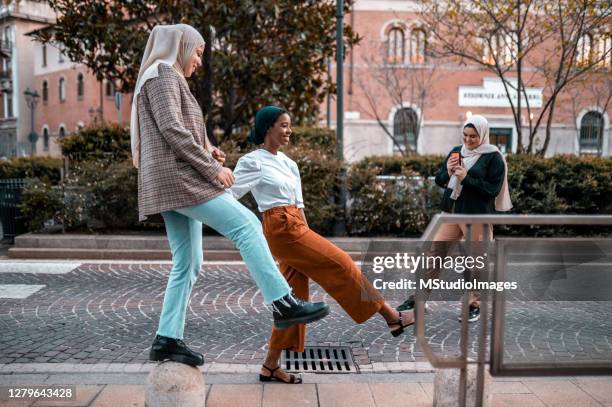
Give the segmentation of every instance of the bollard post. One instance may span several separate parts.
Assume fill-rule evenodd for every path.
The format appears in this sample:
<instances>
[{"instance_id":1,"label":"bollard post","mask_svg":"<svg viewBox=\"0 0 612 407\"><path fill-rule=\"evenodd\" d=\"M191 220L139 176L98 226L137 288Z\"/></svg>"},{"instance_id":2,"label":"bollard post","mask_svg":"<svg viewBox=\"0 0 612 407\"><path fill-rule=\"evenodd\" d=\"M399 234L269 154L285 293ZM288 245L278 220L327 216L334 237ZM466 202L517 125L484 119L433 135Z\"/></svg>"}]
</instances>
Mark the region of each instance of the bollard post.
<instances>
[{"instance_id":1,"label":"bollard post","mask_svg":"<svg viewBox=\"0 0 612 407\"><path fill-rule=\"evenodd\" d=\"M151 371L147 379L145 389L145 407L205 407L206 401L206 389L203 375L199 369L188 365L171 361L167 361L159 364Z\"/></svg>"}]
</instances>

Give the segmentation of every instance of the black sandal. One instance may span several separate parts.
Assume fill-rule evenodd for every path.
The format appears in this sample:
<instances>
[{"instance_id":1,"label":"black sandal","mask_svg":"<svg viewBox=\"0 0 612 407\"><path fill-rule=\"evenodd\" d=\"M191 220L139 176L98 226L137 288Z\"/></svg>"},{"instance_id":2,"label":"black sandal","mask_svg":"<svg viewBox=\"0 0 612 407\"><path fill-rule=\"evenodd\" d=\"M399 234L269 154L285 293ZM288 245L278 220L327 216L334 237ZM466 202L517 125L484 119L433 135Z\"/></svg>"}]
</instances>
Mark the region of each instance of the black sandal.
<instances>
[{"instance_id":1,"label":"black sandal","mask_svg":"<svg viewBox=\"0 0 612 407\"><path fill-rule=\"evenodd\" d=\"M401 318L397 321L392 323L387 324L390 329L393 325L400 325L400 327L394 330L390 331L391 335L394 337L396 337L404 333L404 328L414 325L415 321L412 321L411 323L404 325L402 319L402 312L404 311L399 311L400 317Z\"/></svg>"},{"instance_id":2,"label":"black sandal","mask_svg":"<svg viewBox=\"0 0 612 407\"><path fill-rule=\"evenodd\" d=\"M281 368L279 366L273 369L271 369L264 365L261 366L270 372L270 376L265 376L260 373L259 378L260 382L265 382L276 381L281 382L287 384L302 384L302 378L290 373L288 374L290 379L286 381L274 375L274 372Z\"/></svg>"}]
</instances>

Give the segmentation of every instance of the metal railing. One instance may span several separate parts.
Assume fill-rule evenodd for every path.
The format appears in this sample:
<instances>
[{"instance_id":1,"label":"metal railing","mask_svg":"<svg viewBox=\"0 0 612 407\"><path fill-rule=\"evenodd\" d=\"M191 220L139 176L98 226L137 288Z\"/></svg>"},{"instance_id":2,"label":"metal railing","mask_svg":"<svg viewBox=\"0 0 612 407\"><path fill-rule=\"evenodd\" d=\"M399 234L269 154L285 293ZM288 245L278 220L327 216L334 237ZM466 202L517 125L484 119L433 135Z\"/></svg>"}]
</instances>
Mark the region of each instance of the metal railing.
<instances>
[{"instance_id":1,"label":"metal railing","mask_svg":"<svg viewBox=\"0 0 612 407\"><path fill-rule=\"evenodd\" d=\"M466 402L467 376L467 366L474 363L477 365L476 406L482 406L484 390L484 374L486 361L486 344L488 329L488 301L482 301L480 307L480 321L476 362L468 361L468 321L469 295L464 295L462 299L460 356L456 357L452 356L441 357L435 354L425 335L425 305L423 301L416 301L415 306L416 330L416 339L432 366L436 368L460 368L459 393L459 401L458 405L464 407ZM585 225L612 226L612 215L482 215L438 214L431 221L419 241L426 242L433 242L437 232L443 224L466 224L467 240L471 240L473 225L483 225L484 230L495 225ZM493 319L494 339L492 343L491 356L496 351L500 352L500 341L503 341L503 321L499 314L503 312L503 302L505 297L495 295ZM589 369L581 371L580 366L573 370L566 365L561 373L565 374L598 373L610 372L610 368L604 369ZM495 260L496 278L503 277L504 259L500 256L493 256ZM535 375L554 373L554 368L550 369L533 369L530 373ZM482 244L488 250L491 244L488 234L484 232ZM484 273L488 274L492 262L490 256L485 265ZM528 367L516 371L517 374L527 374Z\"/></svg>"},{"instance_id":2,"label":"metal railing","mask_svg":"<svg viewBox=\"0 0 612 407\"><path fill-rule=\"evenodd\" d=\"M21 194L25 184L25 179L4 179L0 181L0 220L2 224L4 238L13 241L16 236L26 232L25 224L25 220L19 208L21 200Z\"/></svg>"}]
</instances>

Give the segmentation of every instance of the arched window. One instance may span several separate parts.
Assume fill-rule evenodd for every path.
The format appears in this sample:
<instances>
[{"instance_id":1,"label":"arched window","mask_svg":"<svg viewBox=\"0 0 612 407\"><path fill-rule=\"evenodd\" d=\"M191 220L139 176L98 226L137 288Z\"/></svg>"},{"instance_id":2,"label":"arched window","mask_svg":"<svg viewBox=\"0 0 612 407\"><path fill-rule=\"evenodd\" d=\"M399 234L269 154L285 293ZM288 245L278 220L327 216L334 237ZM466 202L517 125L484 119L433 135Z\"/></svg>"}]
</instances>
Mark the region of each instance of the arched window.
<instances>
[{"instance_id":1,"label":"arched window","mask_svg":"<svg viewBox=\"0 0 612 407\"><path fill-rule=\"evenodd\" d=\"M404 151L416 151L416 140L418 121L418 117L415 111L410 108L400 108L395 114L393 120L393 135L396 143L394 148L398 149L397 144L401 146Z\"/></svg>"},{"instance_id":2,"label":"arched window","mask_svg":"<svg viewBox=\"0 0 612 407\"><path fill-rule=\"evenodd\" d=\"M587 64L591 61L591 57L593 40L592 36L589 34L585 34L578 40L577 47L577 62L580 64Z\"/></svg>"},{"instance_id":3,"label":"arched window","mask_svg":"<svg viewBox=\"0 0 612 407\"><path fill-rule=\"evenodd\" d=\"M388 49L388 62L395 64L404 62L405 49L404 38L404 32L401 28L395 27L389 31L388 36L387 51Z\"/></svg>"},{"instance_id":4,"label":"arched window","mask_svg":"<svg viewBox=\"0 0 612 407\"><path fill-rule=\"evenodd\" d=\"M65 133L65 128L63 125L59 127L59 138L62 139L64 138L66 134Z\"/></svg>"},{"instance_id":5,"label":"arched window","mask_svg":"<svg viewBox=\"0 0 612 407\"><path fill-rule=\"evenodd\" d=\"M580 139L579 143L580 147L580 154L591 154L600 155L602 151L602 147L604 126L604 118L602 113L595 111L588 111L582 118L580 124Z\"/></svg>"},{"instance_id":6,"label":"arched window","mask_svg":"<svg viewBox=\"0 0 612 407\"><path fill-rule=\"evenodd\" d=\"M47 48L45 44L43 44L42 47L42 67L46 67L47 65Z\"/></svg>"},{"instance_id":7,"label":"arched window","mask_svg":"<svg viewBox=\"0 0 612 407\"><path fill-rule=\"evenodd\" d=\"M59 98L60 102L64 102L66 97L66 89L65 80L64 78L60 78L59 81Z\"/></svg>"},{"instance_id":8,"label":"arched window","mask_svg":"<svg viewBox=\"0 0 612 407\"><path fill-rule=\"evenodd\" d=\"M411 33L411 52L410 56L412 64L425 64L426 43L426 39L425 32L421 29L414 29Z\"/></svg>"},{"instance_id":9,"label":"arched window","mask_svg":"<svg viewBox=\"0 0 612 407\"><path fill-rule=\"evenodd\" d=\"M610 68L612 65L612 34L608 33L603 33L600 37L598 42L599 44L598 56L597 57L600 61L600 65L605 68L605 67Z\"/></svg>"},{"instance_id":10,"label":"arched window","mask_svg":"<svg viewBox=\"0 0 612 407\"><path fill-rule=\"evenodd\" d=\"M43 102L48 102L48 81L46 80L44 80L42 84L42 98Z\"/></svg>"},{"instance_id":11,"label":"arched window","mask_svg":"<svg viewBox=\"0 0 612 407\"><path fill-rule=\"evenodd\" d=\"M518 40L516 34L509 34L495 33L490 39L490 45L484 40L484 44L483 62L493 65L497 62L504 65L510 66L517 60Z\"/></svg>"},{"instance_id":12,"label":"arched window","mask_svg":"<svg viewBox=\"0 0 612 407\"><path fill-rule=\"evenodd\" d=\"M48 151L49 149L49 132L47 127L44 127L43 130L43 135L44 151Z\"/></svg>"},{"instance_id":13,"label":"arched window","mask_svg":"<svg viewBox=\"0 0 612 407\"><path fill-rule=\"evenodd\" d=\"M77 77L77 94L78 98L82 98L84 95L84 78L82 73L79 73Z\"/></svg>"},{"instance_id":14,"label":"arched window","mask_svg":"<svg viewBox=\"0 0 612 407\"><path fill-rule=\"evenodd\" d=\"M111 97L114 96L114 87L112 82L110 81L106 81L106 88L105 92L107 97Z\"/></svg>"}]
</instances>

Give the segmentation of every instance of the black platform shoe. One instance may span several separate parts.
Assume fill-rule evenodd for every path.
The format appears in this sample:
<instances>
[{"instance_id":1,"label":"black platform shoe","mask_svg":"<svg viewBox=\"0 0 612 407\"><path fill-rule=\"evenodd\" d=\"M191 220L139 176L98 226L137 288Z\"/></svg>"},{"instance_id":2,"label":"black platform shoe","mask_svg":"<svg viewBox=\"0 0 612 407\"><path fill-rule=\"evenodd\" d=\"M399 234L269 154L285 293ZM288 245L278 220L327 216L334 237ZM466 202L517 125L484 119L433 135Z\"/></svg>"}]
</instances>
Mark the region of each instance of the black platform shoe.
<instances>
[{"instance_id":1,"label":"black platform shoe","mask_svg":"<svg viewBox=\"0 0 612 407\"><path fill-rule=\"evenodd\" d=\"M297 298L290 294L272 303L274 323L277 329L283 330L293 325L310 323L321 319L329 314L329 307L326 303L322 302L313 303Z\"/></svg>"},{"instance_id":2,"label":"black platform shoe","mask_svg":"<svg viewBox=\"0 0 612 407\"><path fill-rule=\"evenodd\" d=\"M157 335L152 345L149 356L150 360L155 361L162 361L167 359L193 366L199 366L203 365L204 361L203 355L188 348L182 340Z\"/></svg>"}]
</instances>

